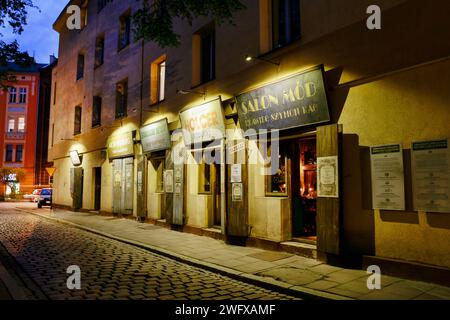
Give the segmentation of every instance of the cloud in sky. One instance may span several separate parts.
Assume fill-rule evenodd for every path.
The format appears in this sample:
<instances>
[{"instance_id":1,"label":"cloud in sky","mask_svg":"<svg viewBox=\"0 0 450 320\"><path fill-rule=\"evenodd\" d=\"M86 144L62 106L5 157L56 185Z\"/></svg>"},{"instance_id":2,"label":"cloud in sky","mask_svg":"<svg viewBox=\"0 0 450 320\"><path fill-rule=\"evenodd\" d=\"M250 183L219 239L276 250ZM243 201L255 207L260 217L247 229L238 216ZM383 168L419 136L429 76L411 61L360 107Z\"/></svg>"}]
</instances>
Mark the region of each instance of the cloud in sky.
<instances>
[{"instance_id":1,"label":"cloud in sky","mask_svg":"<svg viewBox=\"0 0 450 320\"><path fill-rule=\"evenodd\" d=\"M24 32L21 35L13 34L7 29L0 30L3 35L2 39L6 42L10 42L17 38L21 50L26 51L31 55L34 53L36 61L40 63L49 63L49 55L53 54L57 57L58 53L58 33L52 29L52 25L68 1L64 0L33 0L33 3L40 9L28 9L27 24L24 28Z\"/></svg>"}]
</instances>

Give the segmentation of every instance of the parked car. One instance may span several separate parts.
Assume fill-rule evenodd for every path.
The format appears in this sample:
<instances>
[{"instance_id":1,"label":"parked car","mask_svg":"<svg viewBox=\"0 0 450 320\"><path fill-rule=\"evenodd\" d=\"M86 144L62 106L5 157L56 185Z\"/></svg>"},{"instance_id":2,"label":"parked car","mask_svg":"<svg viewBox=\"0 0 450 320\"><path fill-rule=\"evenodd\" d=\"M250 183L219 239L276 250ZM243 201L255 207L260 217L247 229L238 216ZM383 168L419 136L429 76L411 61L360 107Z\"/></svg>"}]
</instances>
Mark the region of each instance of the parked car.
<instances>
[{"instance_id":1,"label":"parked car","mask_svg":"<svg viewBox=\"0 0 450 320\"><path fill-rule=\"evenodd\" d=\"M50 188L46 188L41 191L38 203L38 208L42 208L44 206L50 206L51 208L52 202L52 189Z\"/></svg>"},{"instance_id":2,"label":"parked car","mask_svg":"<svg viewBox=\"0 0 450 320\"><path fill-rule=\"evenodd\" d=\"M26 199L30 200L32 202L38 202L40 198L40 194L42 190L43 189L36 189L30 194L26 194L23 196L25 200Z\"/></svg>"}]
</instances>

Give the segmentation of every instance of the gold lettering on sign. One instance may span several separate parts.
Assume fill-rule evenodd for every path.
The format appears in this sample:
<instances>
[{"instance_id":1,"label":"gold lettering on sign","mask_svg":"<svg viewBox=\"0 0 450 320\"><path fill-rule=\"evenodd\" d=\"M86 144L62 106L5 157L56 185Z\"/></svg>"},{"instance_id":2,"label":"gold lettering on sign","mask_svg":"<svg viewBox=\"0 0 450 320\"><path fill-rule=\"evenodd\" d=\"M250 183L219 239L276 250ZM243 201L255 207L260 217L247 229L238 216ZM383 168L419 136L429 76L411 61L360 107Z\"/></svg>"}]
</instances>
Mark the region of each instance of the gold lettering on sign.
<instances>
[{"instance_id":1,"label":"gold lettering on sign","mask_svg":"<svg viewBox=\"0 0 450 320\"><path fill-rule=\"evenodd\" d=\"M296 102L304 100L304 99L314 97L317 93L317 87L315 83L310 81L302 83L300 80L296 80L295 86L282 88L278 94L267 94L249 99L240 103L240 107L242 114L254 113L262 110L266 110L273 107L280 107L280 100L281 102L281 106L286 106ZM310 114L317 111L317 105L304 106L301 113L306 114ZM290 117L289 115L283 116L282 118ZM300 110L297 110L298 114L300 114ZM274 115L278 118L280 116ZM258 122L262 120L259 118Z\"/></svg>"}]
</instances>

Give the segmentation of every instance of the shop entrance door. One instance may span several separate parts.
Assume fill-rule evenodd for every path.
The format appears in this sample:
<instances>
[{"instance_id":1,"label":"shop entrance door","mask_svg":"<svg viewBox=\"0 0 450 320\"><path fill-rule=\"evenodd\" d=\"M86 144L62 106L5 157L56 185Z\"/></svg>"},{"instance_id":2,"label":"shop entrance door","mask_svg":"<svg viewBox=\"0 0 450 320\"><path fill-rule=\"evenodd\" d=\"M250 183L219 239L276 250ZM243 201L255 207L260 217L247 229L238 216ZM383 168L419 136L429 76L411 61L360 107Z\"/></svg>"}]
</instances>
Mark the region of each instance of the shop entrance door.
<instances>
[{"instance_id":1,"label":"shop entrance door","mask_svg":"<svg viewBox=\"0 0 450 320\"><path fill-rule=\"evenodd\" d=\"M71 168L71 190L73 202L72 206L74 210L77 210L82 208L83 202L83 180L84 172L82 167L77 167L79 168Z\"/></svg>"},{"instance_id":2,"label":"shop entrance door","mask_svg":"<svg viewBox=\"0 0 450 320\"><path fill-rule=\"evenodd\" d=\"M134 174L134 158L126 158L124 159L114 159L113 162L113 214L131 215L133 212L133 194L134 192L133 187L134 183L133 178Z\"/></svg>"},{"instance_id":3,"label":"shop entrance door","mask_svg":"<svg viewBox=\"0 0 450 320\"><path fill-rule=\"evenodd\" d=\"M102 168L100 167L96 167L93 169L94 179L94 209L95 211L99 211L101 206L101 180Z\"/></svg>"},{"instance_id":4,"label":"shop entrance door","mask_svg":"<svg viewBox=\"0 0 450 320\"><path fill-rule=\"evenodd\" d=\"M297 140L293 145L291 151L291 177L292 199L293 237L305 240L316 241L316 226L317 192L317 168L316 145L316 139L314 137Z\"/></svg>"},{"instance_id":5,"label":"shop entrance door","mask_svg":"<svg viewBox=\"0 0 450 320\"><path fill-rule=\"evenodd\" d=\"M221 168L220 164L215 164L212 166L213 180L213 186L212 190L213 196L213 226L216 227L221 227L222 223L221 214Z\"/></svg>"}]
</instances>

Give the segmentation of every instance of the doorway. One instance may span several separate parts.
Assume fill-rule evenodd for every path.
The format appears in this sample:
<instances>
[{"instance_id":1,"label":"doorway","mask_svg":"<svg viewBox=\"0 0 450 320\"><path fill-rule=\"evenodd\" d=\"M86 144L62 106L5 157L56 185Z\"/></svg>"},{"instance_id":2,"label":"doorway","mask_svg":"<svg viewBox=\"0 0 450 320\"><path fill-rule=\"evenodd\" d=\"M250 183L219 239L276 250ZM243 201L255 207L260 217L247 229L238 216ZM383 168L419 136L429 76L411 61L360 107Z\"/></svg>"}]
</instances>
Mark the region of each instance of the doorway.
<instances>
[{"instance_id":1,"label":"doorway","mask_svg":"<svg viewBox=\"0 0 450 320\"><path fill-rule=\"evenodd\" d=\"M215 227L219 228L222 226L221 211L221 169L220 164L213 164L212 167L212 178L213 186L212 190L213 202L213 227Z\"/></svg>"},{"instance_id":2,"label":"doorway","mask_svg":"<svg viewBox=\"0 0 450 320\"><path fill-rule=\"evenodd\" d=\"M292 215L293 237L308 241L315 242L317 239L316 223L317 201L317 168L316 141L315 137L309 137L296 140L292 145L291 154L291 177L292 199Z\"/></svg>"},{"instance_id":3,"label":"doorway","mask_svg":"<svg viewBox=\"0 0 450 320\"><path fill-rule=\"evenodd\" d=\"M113 213L116 214L130 215L133 214L133 203L134 187L133 189L134 181L134 158L126 158L122 159L113 159Z\"/></svg>"},{"instance_id":4,"label":"doorway","mask_svg":"<svg viewBox=\"0 0 450 320\"><path fill-rule=\"evenodd\" d=\"M93 167L94 187L94 211L100 211L101 205L101 186L102 172L102 168L100 167L95 167L94 169Z\"/></svg>"}]
</instances>

